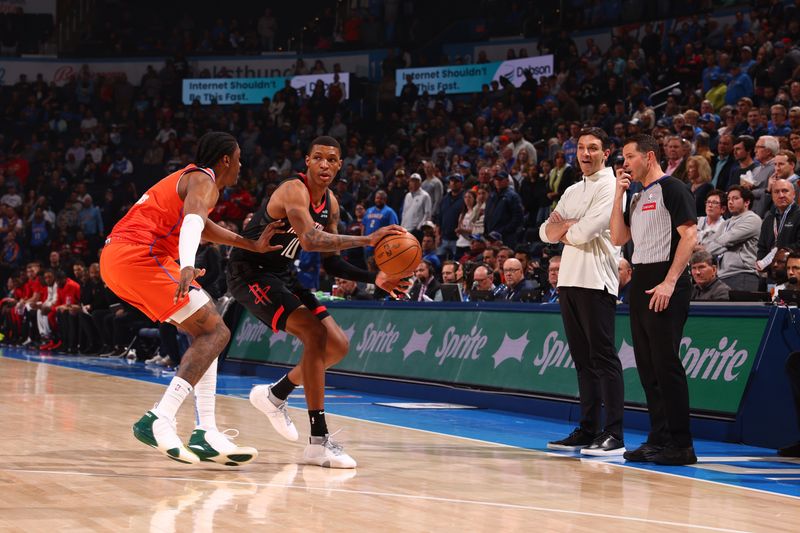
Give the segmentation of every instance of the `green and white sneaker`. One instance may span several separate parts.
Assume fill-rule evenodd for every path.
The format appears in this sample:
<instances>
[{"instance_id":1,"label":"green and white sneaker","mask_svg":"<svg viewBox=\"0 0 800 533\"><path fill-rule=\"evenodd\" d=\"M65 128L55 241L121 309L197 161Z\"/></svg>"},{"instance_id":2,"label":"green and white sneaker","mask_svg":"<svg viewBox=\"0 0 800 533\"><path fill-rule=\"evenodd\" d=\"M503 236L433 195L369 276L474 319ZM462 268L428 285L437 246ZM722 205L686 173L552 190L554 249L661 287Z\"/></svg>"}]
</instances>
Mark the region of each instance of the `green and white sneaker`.
<instances>
[{"instance_id":1,"label":"green and white sneaker","mask_svg":"<svg viewBox=\"0 0 800 533\"><path fill-rule=\"evenodd\" d=\"M133 434L137 439L147 445L157 449L171 459L186 464L200 464L200 458L194 453L185 447L177 434L175 421L157 415L152 411L148 411L142 418L133 425Z\"/></svg>"},{"instance_id":2,"label":"green and white sneaker","mask_svg":"<svg viewBox=\"0 0 800 533\"><path fill-rule=\"evenodd\" d=\"M237 429L228 429L223 432L216 430L204 430L199 428L194 430L190 438L188 446L202 461L214 462L228 466L239 466L249 463L257 458L258 452L255 448L239 446L232 442L233 438L237 437L239 433Z\"/></svg>"}]
</instances>

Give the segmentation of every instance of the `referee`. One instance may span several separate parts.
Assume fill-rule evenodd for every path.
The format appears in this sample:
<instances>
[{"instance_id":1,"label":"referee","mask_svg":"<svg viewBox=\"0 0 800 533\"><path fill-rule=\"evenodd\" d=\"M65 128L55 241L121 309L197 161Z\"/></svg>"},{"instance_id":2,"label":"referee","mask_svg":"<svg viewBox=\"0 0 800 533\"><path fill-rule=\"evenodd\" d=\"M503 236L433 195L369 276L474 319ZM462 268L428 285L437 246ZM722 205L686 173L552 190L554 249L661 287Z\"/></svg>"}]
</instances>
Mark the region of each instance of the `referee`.
<instances>
[{"instance_id":1,"label":"referee","mask_svg":"<svg viewBox=\"0 0 800 533\"><path fill-rule=\"evenodd\" d=\"M646 396L651 425L647 441L638 448L624 453L625 460L636 462L652 462L668 465L686 465L696 463L690 428L689 394L686 376L678 351L688 313L691 290L691 283L687 265L697 240L695 203L692 193L681 181L662 172L659 164L660 156L657 141L649 135L637 135L626 140L623 148L624 166L617 171L617 183L610 227L612 242L620 246L633 239L633 272L629 297L632 340L638 372ZM632 180L642 182L643 190L631 196L629 208L623 212L624 198Z\"/></svg>"},{"instance_id":2,"label":"referee","mask_svg":"<svg viewBox=\"0 0 800 533\"><path fill-rule=\"evenodd\" d=\"M586 455L603 456L622 455L625 451L623 437L624 386L621 363L615 348L615 326L618 273L619 247L611 244L610 219L616 187L613 169L604 166L610 153L608 135L601 128L585 128L578 134L577 157L584 178L566 189L550 217L540 228L540 238L547 243L565 243L558 279L559 300L564 329L577 373L581 411L580 425L567 438L547 443L550 449L579 451ZM605 405L606 423L601 425L601 409Z\"/></svg>"}]
</instances>

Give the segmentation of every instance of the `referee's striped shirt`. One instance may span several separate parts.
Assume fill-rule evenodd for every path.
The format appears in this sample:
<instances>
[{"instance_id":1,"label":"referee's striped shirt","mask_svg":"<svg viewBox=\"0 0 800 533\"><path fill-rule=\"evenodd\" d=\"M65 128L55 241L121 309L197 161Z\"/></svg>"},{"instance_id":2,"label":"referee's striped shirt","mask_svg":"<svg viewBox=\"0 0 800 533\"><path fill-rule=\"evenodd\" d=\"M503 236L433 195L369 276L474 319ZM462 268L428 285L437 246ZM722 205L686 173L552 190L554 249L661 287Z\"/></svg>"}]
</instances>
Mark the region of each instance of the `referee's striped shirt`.
<instances>
[{"instance_id":1,"label":"referee's striped shirt","mask_svg":"<svg viewBox=\"0 0 800 533\"><path fill-rule=\"evenodd\" d=\"M677 228L689 222L697 224L695 200L689 188L681 181L669 175L666 175L631 197L629 209L625 212L625 222L630 227L634 248L632 259L633 264L649 264L673 261L680 238Z\"/></svg>"}]
</instances>

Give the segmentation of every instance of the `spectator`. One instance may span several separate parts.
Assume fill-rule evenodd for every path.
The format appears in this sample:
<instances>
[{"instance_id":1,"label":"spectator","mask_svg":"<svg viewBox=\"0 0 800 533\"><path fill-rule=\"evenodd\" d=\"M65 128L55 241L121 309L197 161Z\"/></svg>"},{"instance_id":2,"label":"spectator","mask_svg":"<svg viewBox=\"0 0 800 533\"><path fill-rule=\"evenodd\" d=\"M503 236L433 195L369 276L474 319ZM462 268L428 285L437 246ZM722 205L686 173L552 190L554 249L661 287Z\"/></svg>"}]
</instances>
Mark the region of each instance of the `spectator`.
<instances>
[{"instance_id":1,"label":"spectator","mask_svg":"<svg viewBox=\"0 0 800 533\"><path fill-rule=\"evenodd\" d=\"M619 287L617 297L617 302L621 304L628 304L628 294L630 287L630 281L632 274L632 268L629 262L624 257L619 260L618 272L619 276Z\"/></svg>"},{"instance_id":2,"label":"spectator","mask_svg":"<svg viewBox=\"0 0 800 533\"><path fill-rule=\"evenodd\" d=\"M747 135L743 135L736 138L733 150L734 158L738 164L738 168L734 167L731 171L731 175L729 181L730 185L750 184L754 183L753 173L758 165L752 158L753 152L756 142L752 136Z\"/></svg>"},{"instance_id":3,"label":"spectator","mask_svg":"<svg viewBox=\"0 0 800 533\"><path fill-rule=\"evenodd\" d=\"M421 241L422 255L422 259L429 262L434 269L434 273L440 271L442 263L436 252L435 241L433 235L424 235Z\"/></svg>"},{"instance_id":4,"label":"spectator","mask_svg":"<svg viewBox=\"0 0 800 533\"><path fill-rule=\"evenodd\" d=\"M713 185L710 183L711 179L711 169L707 160L703 156L696 155L688 158L686 167L687 171L686 175L689 182L692 193L695 199L696 208L698 215L705 215L705 202L707 194L713 189Z\"/></svg>"},{"instance_id":5,"label":"spectator","mask_svg":"<svg viewBox=\"0 0 800 533\"><path fill-rule=\"evenodd\" d=\"M390 207L386 205L387 196L386 192L382 190L378 190L375 195L375 205L366 210L364 217L364 235L367 236L373 233L379 229L394 224L398 224L398 219L394 210ZM373 253L373 247L365 247L365 253L370 257Z\"/></svg>"},{"instance_id":6,"label":"spectator","mask_svg":"<svg viewBox=\"0 0 800 533\"><path fill-rule=\"evenodd\" d=\"M752 173L753 183L749 184L746 180L742 180L742 186L750 189L754 197L753 204L751 208L759 217L763 217L769 208L770 192L769 178L774 174L774 165L773 161L780 148L778 141L775 137L767 135L762 135L756 142L755 147L756 159L760 165Z\"/></svg>"},{"instance_id":7,"label":"spectator","mask_svg":"<svg viewBox=\"0 0 800 533\"><path fill-rule=\"evenodd\" d=\"M511 144L513 148L513 157L518 158L521 151L526 151L529 164L535 165L537 162L537 153L533 145L526 139L524 137L520 128L516 126L511 129Z\"/></svg>"},{"instance_id":8,"label":"spectator","mask_svg":"<svg viewBox=\"0 0 800 533\"><path fill-rule=\"evenodd\" d=\"M547 197L550 203L549 206L553 210L566 189L576 181L576 173L574 168L566 164L566 159L563 151L557 151L554 156L554 165L549 175L547 183Z\"/></svg>"},{"instance_id":9,"label":"spectator","mask_svg":"<svg viewBox=\"0 0 800 533\"><path fill-rule=\"evenodd\" d=\"M502 289L497 293L497 299L518 302L537 302L541 300L541 293L537 282L525 278L525 269L522 263L515 258L510 258L504 262L503 272L505 279L505 283Z\"/></svg>"},{"instance_id":10,"label":"spectator","mask_svg":"<svg viewBox=\"0 0 800 533\"><path fill-rule=\"evenodd\" d=\"M788 150L780 150L773 160L775 169L774 179L779 180L785 180L792 184L797 194L800 183L797 182L800 178L795 171L795 167L797 162L795 154Z\"/></svg>"},{"instance_id":11,"label":"spectator","mask_svg":"<svg viewBox=\"0 0 800 533\"><path fill-rule=\"evenodd\" d=\"M434 273L434 267L429 261L423 260L416 268L414 272L415 280L408 294L409 301L433 301L437 293L440 289L440 284L436 279Z\"/></svg>"},{"instance_id":12,"label":"spectator","mask_svg":"<svg viewBox=\"0 0 800 533\"><path fill-rule=\"evenodd\" d=\"M486 205L486 209L484 233L499 232L502 236L504 244L512 247L516 245L517 239L517 230L522 227L523 219L523 210L521 200L518 194L509 188L509 176L507 172L501 171L494 176L494 182L496 190L489 198Z\"/></svg>"},{"instance_id":13,"label":"spectator","mask_svg":"<svg viewBox=\"0 0 800 533\"><path fill-rule=\"evenodd\" d=\"M472 291L484 291L492 294L493 295L497 288L494 283L492 274L486 266L482 265L476 267L473 273L473 280Z\"/></svg>"},{"instance_id":14,"label":"spectator","mask_svg":"<svg viewBox=\"0 0 800 533\"><path fill-rule=\"evenodd\" d=\"M711 160L712 175L712 186L717 189L724 191L729 186L731 172L735 164L735 159L733 155L734 138L732 134L727 133L719 136L719 140L717 146L717 152Z\"/></svg>"},{"instance_id":15,"label":"spectator","mask_svg":"<svg viewBox=\"0 0 800 533\"><path fill-rule=\"evenodd\" d=\"M373 297L359 286L358 282L341 278L336 278L335 290L331 292L333 296L338 296L346 300L359 301L364 301L373 300Z\"/></svg>"},{"instance_id":16,"label":"spectator","mask_svg":"<svg viewBox=\"0 0 800 533\"><path fill-rule=\"evenodd\" d=\"M417 235L421 234L422 224L430 220L432 215L432 208L431 199L428 193L421 188L422 181L421 176L417 173L413 173L410 177L408 183L408 191L405 196L402 211L402 220L401 225L409 231L413 232Z\"/></svg>"},{"instance_id":17,"label":"spectator","mask_svg":"<svg viewBox=\"0 0 800 533\"><path fill-rule=\"evenodd\" d=\"M478 232L474 231L473 217L476 215L476 210L477 196L475 192L471 190L466 190L463 197L464 205L460 214L456 231L458 236L456 244L456 257L461 258L469 249L471 245L470 237Z\"/></svg>"},{"instance_id":18,"label":"spectator","mask_svg":"<svg viewBox=\"0 0 800 533\"><path fill-rule=\"evenodd\" d=\"M756 269L760 275L766 275L766 270L773 261L775 255L779 248L787 248L796 249L800 248L800 208L795 201L796 196L795 187L786 179L774 179L771 188L771 193L773 205L763 220L757 245L756 258Z\"/></svg>"},{"instance_id":19,"label":"spectator","mask_svg":"<svg viewBox=\"0 0 800 533\"><path fill-rule=\"evenodd\" d=\"M559 299L559 291L558 282L561 260L561 256L557 255L550 258L547 271L547 286L543 292L542 301L544 303L558 303Z\"/></svg>"},{"instance_id":20,"label":"spectator","mask_svg":"<svg viewBox=\"0 0 800 533\"><path fill-rule=\"evenodd\" d=\"M770 115L771 119L768 123L767 130L768 135L778 137L778 136L787 137L792 130L790 125L786 122L787 116L787 108L780 104L775 104L770 107Z\"/></svg>"},{"instance_id":21,"label":"spectator","mask_svg":"<svg viewBox=\"0 0 800 533\"><path fill-rule=\"evenodd\" d=\"M99 208L93 204L92 197L87 194L82 201L83 206L78 214L79 227L89 242L93 250L98 250L101 246L104 235L104 227L101 213Z\"/></svg>"},{"instance_id":22,"label":"spectator","mask_svg":"<svg viewBox=\"0 0 800 533\"><path fill-rule=\"evenodd\" d=\"M427 192L431 199L431 205L432 213L438 213L440 204L444 194L444 186L437 174L437 169L433 162L425 161L423 163L425 178L421 185L422 189Z\"/></svg>"},{"instance_id":23,"label":"spectator","mask_svg":"<svg viewBox=\"0 0 800 533\"><path fill-rule=\"evenodd\" d=\"M713 240L716 235L724 226L726 221L723 217L727 209L727 198L725 193L721 190L713 189L706 195L705 208L705 216L698 217L697 231L698 233L698 243L696 249L704 248L709 241Z\"/></svg>"},{"instance_id":24,"label":"spectator","mask_svg":"<svg viewBox=\"0 0 800 533\"><path fill-rule=\"evenodd\" d=\"M733 290L748 291L757 291L759 286L759 279L756 273L755 261L757 244L762 222L760 217L750 209L753 199L753 193L748 189L741 186L732 186L727 193L728 209L731 216L726 222L722 230L715 235L705 246L706 250L713 256L718 258L719 270L718 276Z\"/></svg>"},{"instance_id":25,"label":"spectator","mask_svg":"<svg viewBox=\"0 0 800 533\"><path fill-rule=\"evenodd\" d=\"M673 136L665 139L664 147L666 158L664 169L665 174L670 175L682 181L687 181L687 162L682 153L682 141L678 136Z\"/></svg>"},{"instance_id":26,"label":"spectator","mask_svg":"<svg viewBox=\"0 0 800 533\"><path fill-rule=\"evenodd\" d=\"M464 202L462 189L463 185L463 177L458 174L451 174L448 179L450 189L448 194L443 197L437 214L436 221L441 233L441 242L437 253L440 257L447 258L453 258L457 256L456 250L457 236L456 231L458 220L464 206Z\"/></svg>"},{"instance_id":27,"label":"spectator","mask_svg":"<svg viewBox=\"0 0 800 533\"><path fill-rule=\"evenodd\" d=\"M693 253L690 263L691 272L694 283L691 299L694 301L725 301L729 300L729 295L730 287L717 277L717 268L711 254L702 250Z\"/></svg>"}]
</instances>

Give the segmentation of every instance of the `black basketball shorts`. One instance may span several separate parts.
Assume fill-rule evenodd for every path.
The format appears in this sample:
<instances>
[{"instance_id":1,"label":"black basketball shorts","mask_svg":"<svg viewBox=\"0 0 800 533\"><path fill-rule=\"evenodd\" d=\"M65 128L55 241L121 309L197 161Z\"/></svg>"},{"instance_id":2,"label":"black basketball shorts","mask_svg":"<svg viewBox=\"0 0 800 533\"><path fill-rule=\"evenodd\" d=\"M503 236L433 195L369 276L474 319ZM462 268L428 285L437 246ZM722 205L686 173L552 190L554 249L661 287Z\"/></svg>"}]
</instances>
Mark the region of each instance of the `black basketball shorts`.
<instances>
[{"instance_id":1,"label":"black basketball shorts","mask_svg":"<svg viewBox=\"0 0 800 533\"><path fill-rule=\"evenodd\" d=\"M242 270L228 269L228 287L235 300L244 306L251 314L270 327L275 332L281 330L285 331L286 323L290 314L303 305L316 316L320 321L329 315L326 307L322 305L313 293L302 285L297 279L289 276L268 272L257 268Z\"/></svg>"}]
</instances>

